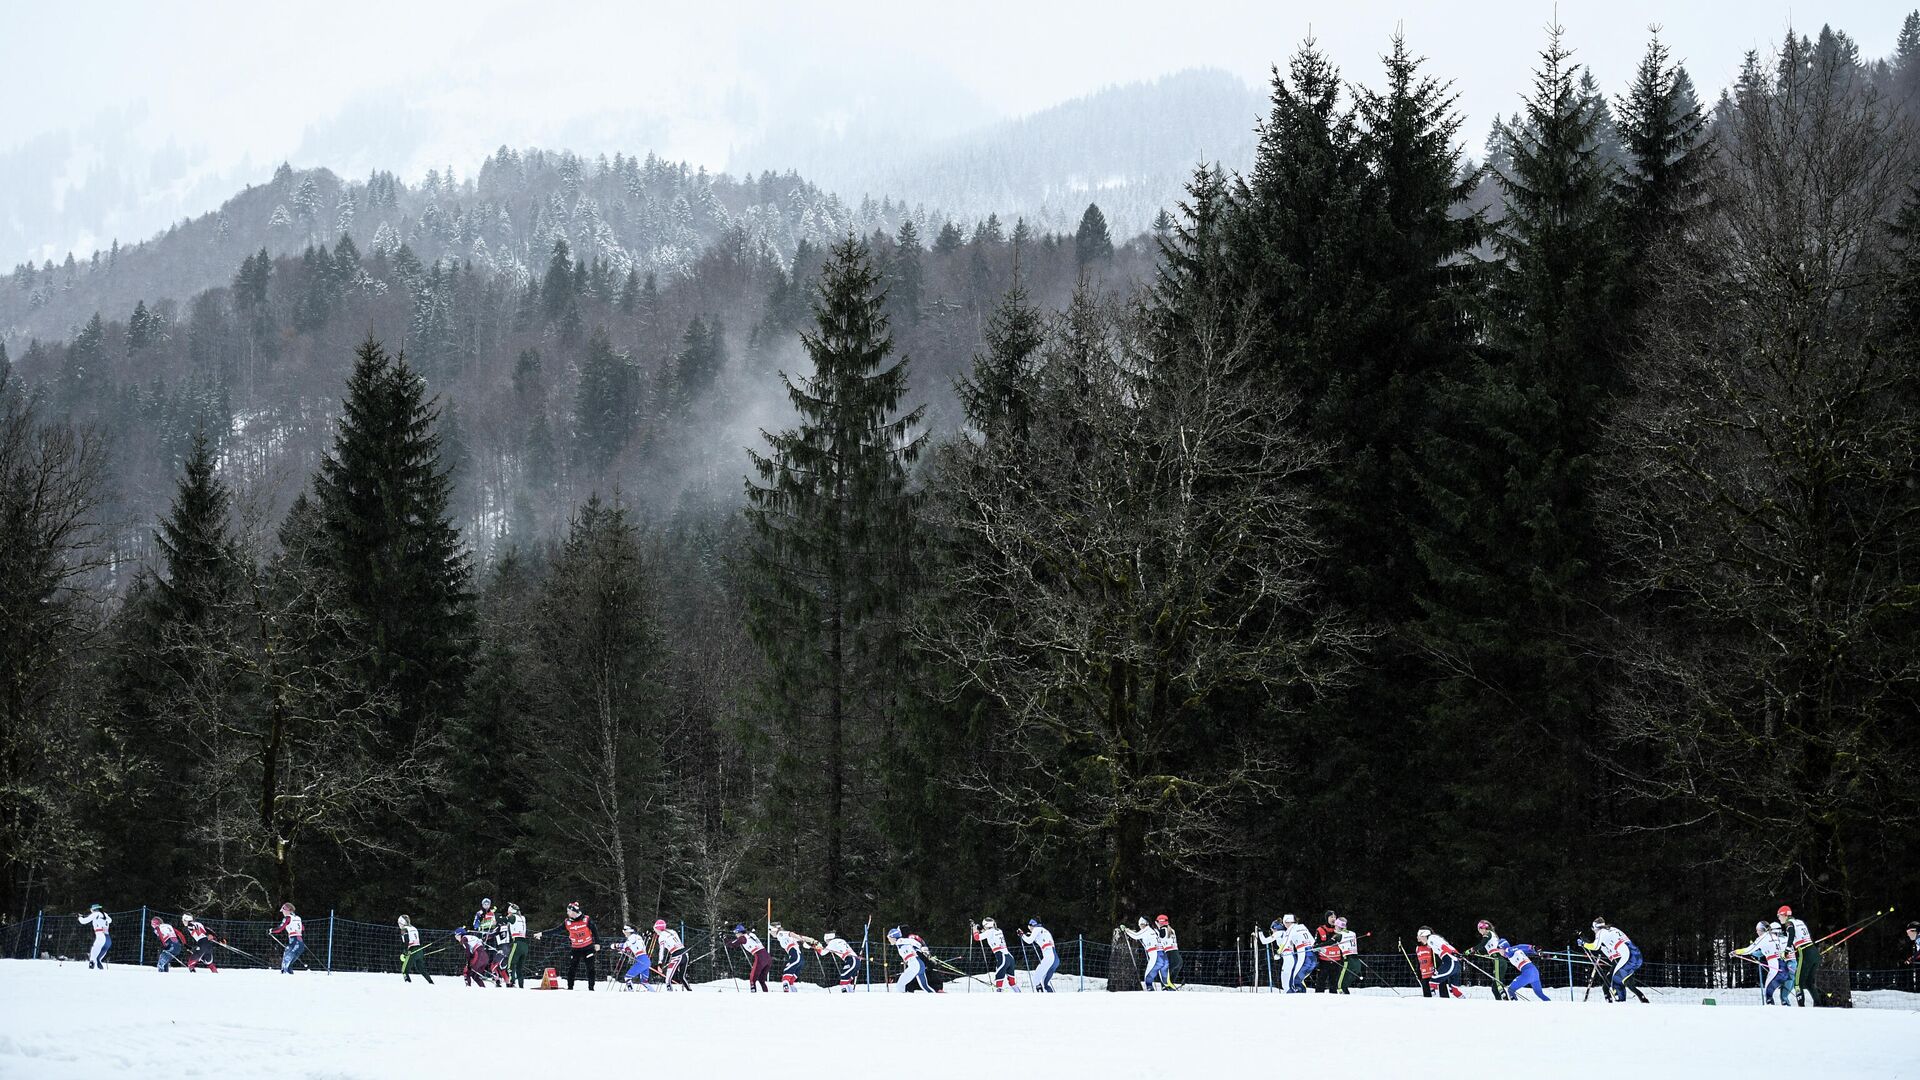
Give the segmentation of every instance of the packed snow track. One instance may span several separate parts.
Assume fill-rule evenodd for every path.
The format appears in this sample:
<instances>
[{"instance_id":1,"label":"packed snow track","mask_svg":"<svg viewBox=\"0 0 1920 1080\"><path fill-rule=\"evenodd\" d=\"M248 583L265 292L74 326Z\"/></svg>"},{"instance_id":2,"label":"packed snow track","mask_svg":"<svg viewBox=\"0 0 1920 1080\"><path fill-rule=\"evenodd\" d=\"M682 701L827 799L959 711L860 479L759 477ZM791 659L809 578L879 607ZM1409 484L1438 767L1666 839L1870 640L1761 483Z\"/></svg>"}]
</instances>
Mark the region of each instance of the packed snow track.
<instances>
[{"instance_id":1,"label":"packed snow track","mask_svg":"<svg viewBox=\"0 0 1920 1080\"><path fill-rule=\"evenodd\" d=\"M895 1075L928 1078L1033 1075L1110 1079L1138 1077L1486 1077L1516 1070L1530 1076L1599 1078L1920 1077L1920 1012L1895 1009L1815 1010L1701 1006L1696 998L1651 1006L1574 1003L1498 1003L1482 996L1448 1003L1374 993L1343 997L1230 993L1075 993L999 995L953 986L946 995L812 992L758 996L709 983L694 993L623 992L602 982L597 992L467 988L450 978L407 984L394 975L169 971L116 965L95 973L79 962L0 961L0 1077L63 1080L74 1078L549 1076L613 1067L616 1074L697 1077L765 1073L787 1080Z\"/></svg>"}]
</instances>

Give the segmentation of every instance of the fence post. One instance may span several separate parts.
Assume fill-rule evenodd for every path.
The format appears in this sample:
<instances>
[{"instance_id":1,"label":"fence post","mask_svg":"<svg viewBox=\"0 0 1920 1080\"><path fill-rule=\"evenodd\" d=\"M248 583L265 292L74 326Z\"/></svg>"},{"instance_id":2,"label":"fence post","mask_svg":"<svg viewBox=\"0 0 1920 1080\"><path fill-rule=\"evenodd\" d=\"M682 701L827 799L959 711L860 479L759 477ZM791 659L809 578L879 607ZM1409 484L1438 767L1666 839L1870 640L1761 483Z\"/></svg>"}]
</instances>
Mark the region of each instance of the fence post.
<instances>
[{"instance_id":1,"label":"fence post","mask_svg":"<svg viewBox=\"0 0 1920 1080\"><path fill-rule=\"evenodd\" d=\"M334 910L330 908L328 927L329 934L328 939L328 946L326 962L326 973L330 975L332 968L332 960L334 948L334 940L336 935Z\"/></svg>"},{"instance_id":2,"label":"fence post","mask_svg":"<svg viewBox=\"0 0 1920 1080\"><path fill-rule=\"evenodd\" d=\"M42 926L44 915L43 909L36 914L36 926L32 959L38 959L41 953L40 946L42 931Z\"/></svg>"},{"instance_id":3,"label":"fence post","mask_svg":"<svg viewBox=\"0 0 1920 1080\"><path fill-rule=\"evenodd\" d=\"M1566 964L1568 975L1568 999L1571 1004L1574 1000L1575 983L1574 978L1573 963L1571 953L1567 953Z\"/></svg>"},{"instance_id":4,"label":"fence post","mask_svg":"<svg viewBox=\"0 0 1920 1080\"><path fill-rule=\"evenodd\" d=\"M1084 992L1085 987L1084 954L1084 935L1078 936L1079 970L1079 980L1077 992Z\"/></svg>"},{"instance_id":5,"label":"fence post","mask_svg":"<svg viewBox=\"0 0 1920 1080\"><path fill-rule=\"evenodd\" d=\"M140 926L138 931L139 949L139 963L144 966L145 935L147 928L147 906L143 904L141 910Z\"/></svg>"}]
</instances>

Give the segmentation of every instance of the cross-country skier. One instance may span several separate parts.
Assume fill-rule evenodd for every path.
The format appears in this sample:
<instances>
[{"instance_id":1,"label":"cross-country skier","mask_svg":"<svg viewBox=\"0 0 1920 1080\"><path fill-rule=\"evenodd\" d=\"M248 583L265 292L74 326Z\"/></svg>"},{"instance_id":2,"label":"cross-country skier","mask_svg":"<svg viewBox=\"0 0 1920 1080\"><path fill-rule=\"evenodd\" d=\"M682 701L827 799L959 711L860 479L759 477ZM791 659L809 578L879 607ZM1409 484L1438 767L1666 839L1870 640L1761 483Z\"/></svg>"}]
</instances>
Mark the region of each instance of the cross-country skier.
<instances>
[{"instance_id":1,"label":"cross-country skier","mask_svg":"<svg viewBox=\"0 0 1920 1080\"><path fill-rule=\"evenodd\" d=\"M463 985L486 987L490 981L499 986L503 983L494 972L494 960L490 951L487 947L483 935L470 928L461 928L455 931L455 939L465 952L466 962L462 972Z\"/></svg>"},{"instance_id":2,"label":"cross-country skier","mask_svg":"<svg viewBox=\"0 0 1920 1080\"><path fill-rule=\"evenodd\" d=\"M1121 927L1115 929L1139 943L1144 952L1145 962L1142 979L1143 990L1155 991L1162 975L1164 961L1159 933L1149 923L1146 917L1142 916L1137 919L1137 929L1131 930Z\"/></svg>"},{"instance_id":3,"label":"cross-country skier","mask_svg":"<svg viewBox=\"0 0 1920 1080\"><path fill-rule=\"evenodd\" d=\"M1336 936L1336 947L1339 955L1338 969L1335 973L1331 993L1350 994L1349 983L1356 962L1358 935L1349 929L1347 919L1343 916L1336 916L1333 923Z\"/></svg>"},{"instance_id":4,"label":"cross-country skier","mask_svg":"<svg viewBox=\"0 0 1920 1080\"><path fill-rule=\"evenodd\" d=\"M421 952L421 942L419 930L410 921L407 915L402 914L397 917L397 926L402 937L403 951L400 957L400 964L404 982L411 982L411 967L417 953ZM423 967L420 973L427 984L432 985L431 975Z\"/></svg>"},{"instance_id":5,"label":"cross-country skier","mask_svg":"<svg viewBox=\"0 0 1920 1080\"><path fill-rule=\"evenodd\" d=\"M496 915L491 898L483 898L478 909L471 920L471 928L484 937L491 937L495 931L498 924Z\"/></svg>"},{"instance_id":6,"label":"cross-country skier","mask_svg":"<svg viewBox=\"0 0 1920 1080\"><path fill-rule=\"evenodd\" d=\"M1792 964L1787 958L1789 947L1780 923L1756 922L1756 940L1749 946L1731 951L1736 957L1752 957L1763 964L1763 1005L1774 1005L1774 995L1778 990L1780 1006L1791 1006L1789 991L1792 981Z\"/></svg>"},{"instance_id":7,"label":"cross-country skier","mask_svg":"<svg viewBox=\"0 0 1920 1080\"><path fill-rule=\"evenodd\" d=\"M1783 904L1777 910L1777 917L1792 953L1794 971L1793 984L1797 1004L1803 1007L1807 1006L1811 995L1811 1005L1818 1008L1823 1004L1822 995L1815 982L1821 959L1821 950L1815 946L1807 924L1794 916L1790 906Z\"/></svg>"},{"instance_id":8,"label":"cross-country skier","mask_svg":"<svg viewBox=\"0 0 1920 1080\"><path fill-rule=\"evenodd\" d=\"M1280 962L1279 984L1283 993L1291 993L1295 973L1298 969L1299 958L1293 947L1294 916L1290 913L1283 915L1280 920L1270 925L1271 933L1260 933L1261 942L1275 945Z\"/></svg>"},{"instance_id":9,"label":"cross-country skier","mask_svg":"<svg viewBox=\"0 0 1920 1080\"><path fill-rule=\"evenodd\" d=\"M1493 996L1498 1000L1504 996L1502 988L1506 980L1504 970L1507 942L1500 936L1490 920L1482 919L1477 923L1477 930L1481 938L1481 952L1490 959L1492 967L1491 975Z\"/></svg>"},{"instance_id":10,"label":"cross-country skier","mask_svg":"<svg viewBox=\"0 0 1920 1080\"><path fill-rule=\"evenodd\" d=\"M1442 989L1434 981L1435 970L1434 953L1428 942L1429 931L1417 935L1416 953L1418 974L1423 997L1433 997L1437 993L1447 993L1456 998L1464 997L1463 991L1457 986L1452 986Z\"/></svg>"},{"instance_id":11,"label":"cross-country skier","mask_svg":"<svg viewBox=\"0 0 1920 1080\"><path fill-rule=\"evenodd\" d=\"M1040 960L1032 972L1032 985L1035 992L1052 993L1051 980L1058 968L1058 961L1053 934L1036 918L1030 918L1027 929L1020 934L1023 942L1036 946L1040 954Z\"/></svg>"},{"instance_id":12,"label":"cross-country skier","mask_svg":"<svg viewBox=\"0 0 1920 1080\"><path fill-rule=\"evenodd\" d=\"M1583 948L1606 958L1611 964L1609 1000L1616 1002L1625 1002L1629 990L1642 1003L1649 1003L1647 997L1630 981L1643 964L1643 958L1637 946L1619 929L1608 925L1602 917L1596 917L1593 921L1594 941L1581 943Z\"/></svg>"},{"instance_id":13,"label":"cross-country skier","mask_svg":"<svg viewBox=\"0 0 1920 1080\"><path fill-rule=\"evenodd\" d=\"M1458 991L1462 962L1458 951L1441 935L1424 926L1417 932L1417 940L1431 950L1433 967L1432 981L1437 996L1442 1000L1461 995Z\"/></svg>"},{"instance_id":14,"label":"cross-country skier","mask_svg":"<svg viewBox=\"0 0 1920 1080\"><path fill-rule=\"evenodd\" d=\"M921 983L923 989L935 993L944 993L944 986L949 976L936 963L936 957L931 947L923 936L903 923L899 928L905 936L916 944L923 959L923 976Z\"/></svg>"},{"instance_id":15,"label":"cross-country skier","mask_svg":"<svg viewBox=\"0 0 1920 1080\"><path fill-rule=\"evenodd\" d=\"M103 910L101 904L91 904L87 914L76 916L78 923L91 926L94 936L89 953L88 968L103 970L106 964L106 955L111 945L110 928L113 918Z\"/></svg>"},{"instance_id":16,"label":"cross-country skier","mask_svg":"<svg viewBox=\"0 0 1920 1080\"><path fill-rule=\"evenodd\" d=\"M1155 921L1161 940L1163 976L1163 988L1170 990L1178 989L1182 964L1177 935L1166 914L1159 914Z\"/></svg>"},{"instance_id":17,"label":"cross-country skier","mask_svg":"<svg viewBox=\"0 0 1920 1080\"><path fill-rule=\"evenodd\" d=\"M1497 950L1497 954L1513 965L1516 976L1505 985L1504 998L1510 1001L1523 1000L1518 996L1521 990L1531 988L1539 1000L1551 1000L1544 990L1542 979L1538 966L1533 962L1538 950L1534 946L1510 943L1496 933L1486 937L1488 950Z\"/></svg>"},{"instance_id":18,"label":"cross-country skier","mask_svg":"<svg viewBox=\"0 0 1920 1080\"><path fill-rule=\"evenodd\" d=\"M503 928L507 936L507 957L504 965L510 986L524 989L524 969L528 949L526 940L528 931L527 920L516 904L509 902Z\"/></svg>"},{"instance_id":19,"label":"cross-country skier","mask_svg":"<svg viewBox=\"0 0 1920 1080\"><path fill-rule=\"evenodd\" d=\"M1306 981L1318 963L1312 951L1314 936L1312 931L1304 922L1296 921L1289 914L1285 946L1292 956L1292 971L1287 993L1306 993Z\"/></svg>"},{"instance_id":20,"label":"cross-country skier","mask_svg":"<svg viewBox=\"0 0 1920 1080\"><path fill-rule=\"evenodd\" d=\"M218 968L214 961L213 951L215 940L211 931L190 913L182 913L182 924L192 942L193 953L187 958L187 966L190 973L196 970L198 965L204 964L212 973L218 973Z\"/></svg>"},{"instance_id":21,"label":"cross-country skier","mask_svg":"<svg viewBox=\"0 0 1920 1080\"><path fill-rule=\"evenodd\" d=\"M741 949L749 959L749 971L748 978L750 992L770 992L768 984L768 974L770 966L770 957L767 950L758 937L743 924L735 924L733 939L727 944Z\"/></svg>"},{"instance_id":22,"label":"cross-country skier","mask_svg":"<svg viewBox=\"0 0 1920 1080\"><path fill-rule=\"evenodd\" d=\"M816 954L823 957L832 955L838 965L838 978L841 991L851 993L854 988L854 974L861 959L850 944L830 929L815 947Z\"/></svg>"},{"instance_id":23,"label":"cross-country skier","mask_svg":"<svg viewBox=\"0 0 1920 1080\"><path fill-rule=\"evenodd\" d=\"M184 943L180 935L172 925L156 916L149 919L149 924L158 939L161 950L158 957L157 970L162 973L168 971L171 963L178 959Z\"/></svg>"},{"instance_id":24,"label":"cross-country skier","mask_svg":"<svg viewBox=\"0 0 1920 1080\"><path fill-rule=\"evenodd\" d=\"M630 924L623 927L624 939L618 950L629 965L622 976L623 990L630 991L634 989L636 980L643 989L650 990L651 954L644 937Z\"/></svg>"},{"instance_id":25,"label":"cross-country skier","mask_svg":"<svg viewBox=\"0 0 1920 1080\"><path fill-rule=\"evenodd\" d=\"M684 969L686 957L684 944L679 933L671 929L664 919L656 919L653 925L658 962L657 967L662 972L665 989L669 991L677 984L687 991L692 991Z\"/></svg>"},{"instance_id":26,"label":"cross-country skier","mask_svg":"<svg viewBox=\"0 0 1920 1080\"><path fill-rule=\"evenodd\" d=\"M285 902L280 909L284 919L273 933L284 935L281 974L291 974L293 965L305 951L304 932L304 923L291 902Z\"/></svg>"},{"instance_id":27,"label":"cross-country skier","mask_svg":"<svg viewBox=\"0 0 1920 1080\"><path fill-rule=\"evenodd\" d=\"M903 993L917 990L930 992L931 988L926 979L926 964L923 948L910 934L904 933L900 926L888 930L887 939L896 948L903 968L895 984Z\"/></svg>"},{"instance_id":28,"label":"cross-country skier","mask_svg":"<svg viewBox=\"0 0 1920 1080\"><path fill-rule=\"evenodd\" d=\"M774 922L768 925L775 941L783 951L785 963L782 974L783 992L792 992L797 982L804 973L805 969L801 935L785 929L780 923Z\"/></svg>"},{"instance_id":29,"label":"cross-country skier","mask_svg":"<svg viewBox=\"0 0 1920 1080\"><path fill-rule=\"evenodd\" d=\"M597 979L597 955L600 950L597 923L589 916L583 914L580 901L569 901L561 928L565 931L570 951L567 975L567 988L573 990L577 972L583 961L586 967L589 992L595 990ZM534 934L535 940L541 940L545 931Z\"/></svg>"},{"instance_id":30,"label":"cross-country skier","mask_svg":"<svg viewBox=\"0 0 1920 1080\"><path fill-rule=\"evenodd\" d=\"M1270 925L1268 931L1262 931L1256 928L1253 934L1258 944L1273 946L1275 955L1281 961L1282 977L1280 984L1284 992L1285 984L1285 963L1284 944L1286 936L1286 924L1281 920L1274 920ZM1271 973L1271 966L1268 967L1269 981L1272 982Z\"/></svg>"},{"instance_id":31,"label":"cross-country skier","mask_svg":"<svg viewBox=\"0 0 1920 1080\"><path fill-rule=\"evenodd\" d=\"M995 963L993 976L996 993L1006 990L1018 990L1013 957L1007 946L1004 932L998 928L994 918L984 917L977 923L970 923L973 941L984 943Z\"/></svg>"}]
</instances>

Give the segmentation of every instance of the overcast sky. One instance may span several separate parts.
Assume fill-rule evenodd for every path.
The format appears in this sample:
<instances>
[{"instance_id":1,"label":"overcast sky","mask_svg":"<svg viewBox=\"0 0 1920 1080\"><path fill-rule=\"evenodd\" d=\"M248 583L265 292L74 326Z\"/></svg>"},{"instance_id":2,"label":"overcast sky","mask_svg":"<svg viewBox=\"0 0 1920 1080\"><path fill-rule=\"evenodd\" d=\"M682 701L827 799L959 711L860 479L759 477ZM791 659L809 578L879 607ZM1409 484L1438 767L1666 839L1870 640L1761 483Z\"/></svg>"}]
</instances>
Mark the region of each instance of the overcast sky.
<instances>
[{"instance_id":1,"label":"overcast sky","mask_svg":"<svg viewBox=\"0 0 1920 1080\"><path fill-rule=\"evenodd\" d=\"M915 3L579 3L496 0L337 0L313 5L208 2L185 4L0 1L7 104L0 111L0 153L55 131L103 151L76 154L55 185L107 166L140 174L143 153L173 169L262 177L283 157L356 175L377 164L416 178L432 162L469 169L495 145L650 150L716 167L767 166L766 153L813 130L957 130L1038 109L1104 86L1197 66L1220 67L1257 82L1311 31L1350 77L1375 79L1378 55L1398 24L1435 72L1455 80L1474 149L1490 115L1515 109L1556 4L1499 0L1461 3L1355 0L1329 5L1277 2ZM1905 3L1863 2L1560 0L1556 9L1574 47L1611 93L1623 86L1654 22L1709 95L1729 81L1746 49L1771 47L1792 21L1811 34L1824 21L1853 34L1869 57L1889 55ZM0 217L7 215L8 187L46 178L0 175Z\"/></svg>"}]
</instances>

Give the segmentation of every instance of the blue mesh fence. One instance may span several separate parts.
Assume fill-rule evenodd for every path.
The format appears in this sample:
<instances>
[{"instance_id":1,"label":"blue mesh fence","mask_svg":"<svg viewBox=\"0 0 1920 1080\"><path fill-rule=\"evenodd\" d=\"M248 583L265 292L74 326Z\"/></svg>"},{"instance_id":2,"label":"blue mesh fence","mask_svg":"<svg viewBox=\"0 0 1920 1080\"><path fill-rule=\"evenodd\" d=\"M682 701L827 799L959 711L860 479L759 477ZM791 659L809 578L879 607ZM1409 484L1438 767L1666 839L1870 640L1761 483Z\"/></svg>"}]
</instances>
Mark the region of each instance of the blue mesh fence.
<instances>
[{"instance_id":1,"label":"blue mesh fence","mask_svg":"<svg viewBox=\"0 0 1920 1080\"><path fill-rule=\"evenodd\" d=\"M306 950L295 968L308 971L400 973L402 948L400 931L392 923L367 923L324 914L305 918ZM1054 990L1139 990L1145 959L1133 942L1076 938L1060 940ZM1181 949L1176 982L1185 987L1247 992L1278 990L1283 969L1271 949L1243 944L1235 949ZM1738 960L1706 964L1646 963L1635 980L1650 993L1759 996L1761 969ZM95 935L71 913L48 913L0 927L0 957L85 961ZM279 968L283 946L271 933L279 921L201 919L224 945L214 951L221 968ZM1842 947L1825 958L1820 986L1835 991L1901 991L1892 1004L1920 1008L1920 968L1852 970ZM687 946L686 976L693 983L744 982L747 958L726 944L732 935L702 928L675 926ZM114 911L108 963L154 965L160 948L146 921L156 915L180 928L180 913L154 908ZM983 945L934 945L935 981L944 981L949 992L991 991L996 960ZM1362 991L1384 988L1403 994L1419 994L1420 979L1401 952L1375 952L1360 953L1349 969L1349 988ZM410 971L457 979L466 961L463 951L450 940L451 928L420 927L423 949L410 963ZM565 977L570 949L557 924L529 923L542 937L527 939L524 969L530 982L548 967ZM1584 995L1591 969L1579 959L1548 953L1539 962L1547 989L1557 997ZM864 954L858 981L877 990L900 973L897 960L884 941L849 939ZM617 979L627 964L617 953L618 925L602 924L602 949L594 966L599 980ZM836 986L838 974L806 948L799 981L812 986ZM1461 981L1466 993L1491 995L1491 963L1477 956ZM1016 940L1009 942L1022 988L1027 988L1039 954ZM770 980L777 985L786 957L775 953Z\"/></svg>"}]
</instances>

